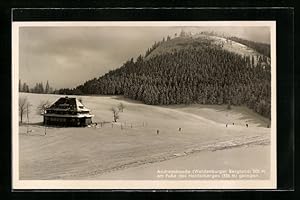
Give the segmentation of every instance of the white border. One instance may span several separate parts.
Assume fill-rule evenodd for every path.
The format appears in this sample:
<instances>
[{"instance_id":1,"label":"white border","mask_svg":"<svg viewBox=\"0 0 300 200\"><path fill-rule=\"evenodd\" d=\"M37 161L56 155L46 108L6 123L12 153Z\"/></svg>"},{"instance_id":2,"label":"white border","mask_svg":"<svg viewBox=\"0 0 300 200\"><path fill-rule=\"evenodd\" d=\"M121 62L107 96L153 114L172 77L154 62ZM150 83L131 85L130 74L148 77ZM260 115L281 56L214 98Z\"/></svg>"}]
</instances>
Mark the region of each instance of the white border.
<instances>
[{"instance_id":1,"label":"white border","mask_svg":"<svg viewBox=\"0 0 300 200\"><path fill-rule=\"evenodd\" d=\"M13 189L276 189L277 183L276 137L276 127L277 123L276 114L276 21L171 21L167 22L157 21L149 21L145 22L137 21L124 22L112 21L102 21L100 22L13 22L12 25L12 173L12 183ZM78 180L41 180L37 181L31 180L19 180L19 152L18 97L19 63L19 27L98 27L100 26L113 27L143 27L190 26L215 26L222 27L233 26L240 27L244 26L251 27L270 27L271 39L271 94L272 98L271 103L271 157L270 180L213 180L209 181L205 180L195 180L185 181L178 180L174 181L170 180L148 181L137 181L115 180L111 181L101 180L90 181Z\"/></svg>"}]
</instances>

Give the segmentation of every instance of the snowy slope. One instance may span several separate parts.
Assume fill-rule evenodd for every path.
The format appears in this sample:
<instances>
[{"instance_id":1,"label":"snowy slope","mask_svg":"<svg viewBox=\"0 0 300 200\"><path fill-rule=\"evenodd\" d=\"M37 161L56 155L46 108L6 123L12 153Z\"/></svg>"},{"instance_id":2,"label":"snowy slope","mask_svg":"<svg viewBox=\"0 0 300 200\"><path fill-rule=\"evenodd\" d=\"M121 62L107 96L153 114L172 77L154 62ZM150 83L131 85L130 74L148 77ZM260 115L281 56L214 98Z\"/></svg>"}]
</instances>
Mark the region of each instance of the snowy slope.
<instances>
[{"instance_id":1,"label":"snowy slope","mask_svg":"<svg viewBox=\"0 0 300 200\"><path fill-rule=\"evenodd\" d=\"M194 47L192 48L201 48L201 45L206 45L210 43L210 45L215 45L227 51L235 53L244 56L248 56L252 57L253 56L255 60L255 65L257 62L258 56L264 56L253 49L248 47L248 46L242 44L219 36L215 36L200 34L198 34L193 36L180 37L174 38L168 41L164 42L149 54L146 58L147 59L154 57L161 54L175 52L173 51L177 50ZM268 57L268 61L270 65L270 60Z\"/></svg>"},{"instance_id":2,"label":"snowy slope","mask_svg":"<svg viewBox=\"0 0 300 200\"><path fill-rule=\"evenodd\" d=\"M270 137L270 129L266 127L265 122L259 119L256 114L249 110L245 113L242 108L234 107L229 112L225 106L212 106L204 107L200 105L178 106L150 106L116 96L82 96L84 105L96 116L92 119L99 125L85 128L71 128L47 127L47 136L44 135L45 128L41 125L42 117L33 111L41 100L54 101L61 96L55 95L31 94L22 93L21 96L26 96L32 105L32 111L30 115L30 125L21 125L19 134L20 154L20 179L89 179L95 178L104 173L164 161L202 151L206 152L241 146L246 146L251 144L268 145ZM118 123L111 123L113 118L110 109L122 102L125 106L124 112L120 114L120 119ZM217 167L223 168L223 163L215 163ZM99 122L107 122L101 127ZM256 159L254 155L250 159ZM223 120L218 119L221 115ZM30 132L26 133L28 127ZM244 126L248 123L249 127ZM182 130L178 131L179 126ZM227 128L225 123L229 124Z\"/></svg>"}]
</instances>

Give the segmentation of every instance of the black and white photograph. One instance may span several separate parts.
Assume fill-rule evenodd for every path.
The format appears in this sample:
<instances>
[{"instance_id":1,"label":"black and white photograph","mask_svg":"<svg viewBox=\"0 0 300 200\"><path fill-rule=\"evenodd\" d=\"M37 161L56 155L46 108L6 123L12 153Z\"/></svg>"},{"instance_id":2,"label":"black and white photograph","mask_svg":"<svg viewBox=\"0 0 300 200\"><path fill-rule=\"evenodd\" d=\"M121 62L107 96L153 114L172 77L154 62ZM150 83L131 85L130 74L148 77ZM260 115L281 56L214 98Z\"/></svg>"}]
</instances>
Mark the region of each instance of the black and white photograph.
<instances>
[{"instance_id":1,"label":"black and white photograph","mask_svg":"<svg viewBox=\"0 0 300 200\"><path fill-rule=\"evenodd\" d=\"M13 189L276 189L276 21L129 21L123 22L12 22L12 48L13 132L12 136L13 156Z\"/></svg>"}]
</instances>

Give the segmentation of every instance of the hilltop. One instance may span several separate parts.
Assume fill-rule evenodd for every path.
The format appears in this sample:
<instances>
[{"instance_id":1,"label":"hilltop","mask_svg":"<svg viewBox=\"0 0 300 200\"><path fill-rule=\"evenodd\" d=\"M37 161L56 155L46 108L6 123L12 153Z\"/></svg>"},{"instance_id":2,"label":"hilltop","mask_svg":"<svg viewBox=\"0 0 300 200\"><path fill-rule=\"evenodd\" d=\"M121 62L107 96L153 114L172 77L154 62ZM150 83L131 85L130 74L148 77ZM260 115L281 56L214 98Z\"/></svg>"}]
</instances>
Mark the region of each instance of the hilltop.
<instances>
[{"instance_id":1,"label":"hilltop","mask_svg":"<svg viewBox=\"0 0 300 200\"><path fill-rule=\"evenodd\" d=\"M268 50L266 45L245 40L234 38L223 37L216 35L204 33L193 35L182 33L179 36L174 38L168 37L159 42L154 43L146 52L144 56L140 55L134 62L133 58L124 63L121 67L106 74L88 81L71 90L67 89L60 89L59 94L87 94L120 95L152 105L185 104L197 103L200 104L228 104L228 108L232 105L245 105L263 116L270 118L271 102L271 74L270 59L267 55Z\"/></svg>"},{"instance_id":2,"label":"hilltop","mask_svg":"<svg viewBox=\"0 0 300 200\"><path fill-rule=\"evenodd\" d=\"M204 32L206 33L202 33L194 35L185 35L180 37L176 37L172 39L170 37L167 41L163 41L159 43L155 43L152 48L148 49L145 56L147 60L148 59L155 56L166 53L170 53L181 49L193 47L200 48L199 42L203 43L204 40L225 50L231 52L244 56L253 57L255 61L255 65L258 61L258 58L264 59L266 61L270 64L270 45L261 43L253 42L248 40L242 39L235 37L226 37L215 34Z\"/></svg>"}]
</instances>

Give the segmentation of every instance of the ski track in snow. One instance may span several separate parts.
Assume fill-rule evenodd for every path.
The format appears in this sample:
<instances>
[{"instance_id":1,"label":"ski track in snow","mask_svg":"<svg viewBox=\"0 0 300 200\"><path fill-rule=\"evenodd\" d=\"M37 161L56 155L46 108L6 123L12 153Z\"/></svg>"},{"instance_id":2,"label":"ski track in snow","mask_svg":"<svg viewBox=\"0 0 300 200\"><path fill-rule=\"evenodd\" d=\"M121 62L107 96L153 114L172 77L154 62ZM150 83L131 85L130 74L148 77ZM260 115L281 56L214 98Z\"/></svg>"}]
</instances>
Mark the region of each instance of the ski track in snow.
<instances>
[{"instance_id":1,"label":"ski track in snow","mask_svg":"<svg viewBox=\"0 0 300 200\"><path fill-rule=\"evenodd\" d=\"M76 178L81 177L92 177L112 172L119 170L122 170L133 167L137 167L143 165L160 162L180 157L187 156L192 154L201 152L206 151L216 151L245 146L262 145L266 145L270 144L270 140L269 136L262 135L257 135L255 136L244 136L225 141L215 142L205 145L188 149L182 152L172 153L163 156L159 155L154 155L150 157L143 159L132 161L121 165L117 165L109 168L101 169L89 172L76 174Z\"/></svg>"}]
</instances>

